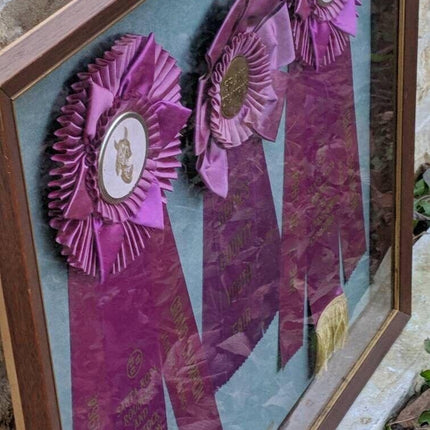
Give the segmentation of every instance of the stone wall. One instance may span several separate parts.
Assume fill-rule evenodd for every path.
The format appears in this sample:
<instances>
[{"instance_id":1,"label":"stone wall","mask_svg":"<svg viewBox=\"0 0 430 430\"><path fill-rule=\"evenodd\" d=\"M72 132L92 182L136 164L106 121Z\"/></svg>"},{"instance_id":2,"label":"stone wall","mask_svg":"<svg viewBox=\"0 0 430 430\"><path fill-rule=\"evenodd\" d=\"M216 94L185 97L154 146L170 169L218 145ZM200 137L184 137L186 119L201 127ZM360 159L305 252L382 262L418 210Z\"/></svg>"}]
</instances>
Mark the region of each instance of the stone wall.
<instances>
[{"instance_id":1,"label":"stone wall","mask_svg":"<svg viewBox=\"0 0 430 430\"><path fill-rule=\"evenodd\" d=\"M0 430L10 430L14 429L14 424L13 411L11 401L11 395L7 378L6 374L4 358L2 349L0 344Z\"/></svg>"}]
</instances>

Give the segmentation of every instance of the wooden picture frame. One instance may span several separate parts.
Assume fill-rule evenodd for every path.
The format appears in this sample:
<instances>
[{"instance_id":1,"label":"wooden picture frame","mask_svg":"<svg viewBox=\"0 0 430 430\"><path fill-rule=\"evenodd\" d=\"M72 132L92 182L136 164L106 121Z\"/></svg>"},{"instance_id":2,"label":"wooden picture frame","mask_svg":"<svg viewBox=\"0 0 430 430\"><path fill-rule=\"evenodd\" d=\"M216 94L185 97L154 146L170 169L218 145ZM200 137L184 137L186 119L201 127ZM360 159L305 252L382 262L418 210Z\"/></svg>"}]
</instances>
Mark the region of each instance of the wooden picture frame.
<instances>
[{"instance_id":1,"label":"wooden picture frame","mask_svg":"<svg viewBox=\"0 0 430 430\"><path fill-rule=\"evenodd\" d=\"M0 300L0 325L12 395L17 428L55 430L61 428L50 350L36 256L19 145L14 103L20 95L81 49L98 35L141 4L144 0L73 0L55 14L0 52L0 269L1 277ZM311 428L325 430L335 428L364 385L404 327L411 315L411 278L412 226L415 106L418 24L418 0L399 0L398 40L397 127L395 205L395 223L393 243L393 271L394 301L391 313L379 331Z\"/></svg>"}]
</instances>

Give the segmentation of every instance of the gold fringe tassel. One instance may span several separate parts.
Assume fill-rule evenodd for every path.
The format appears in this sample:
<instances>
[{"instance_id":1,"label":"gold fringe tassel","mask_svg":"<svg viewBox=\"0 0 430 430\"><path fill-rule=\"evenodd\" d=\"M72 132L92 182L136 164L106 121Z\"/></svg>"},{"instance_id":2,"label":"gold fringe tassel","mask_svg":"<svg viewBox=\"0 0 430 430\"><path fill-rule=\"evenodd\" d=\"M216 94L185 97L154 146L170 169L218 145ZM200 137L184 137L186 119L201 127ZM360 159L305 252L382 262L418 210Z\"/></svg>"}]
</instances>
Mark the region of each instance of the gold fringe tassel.
<instances>
[{"instance_id":1,"label":"gold fringe tassel","mask_svg":"<svg viewBox=\"0 0 430 430\"><path fill-rule=\"evenodd\" d=\"M343 294L333 299L324 310L319 319L316 330L317 342L316 363L315 372L318 373L322 370L327 370L327 363L333 353L344 346L347 338L348 330L348 323L349 319L348 314L348 309L346 296Z\"/></svg>"}]
</instances>

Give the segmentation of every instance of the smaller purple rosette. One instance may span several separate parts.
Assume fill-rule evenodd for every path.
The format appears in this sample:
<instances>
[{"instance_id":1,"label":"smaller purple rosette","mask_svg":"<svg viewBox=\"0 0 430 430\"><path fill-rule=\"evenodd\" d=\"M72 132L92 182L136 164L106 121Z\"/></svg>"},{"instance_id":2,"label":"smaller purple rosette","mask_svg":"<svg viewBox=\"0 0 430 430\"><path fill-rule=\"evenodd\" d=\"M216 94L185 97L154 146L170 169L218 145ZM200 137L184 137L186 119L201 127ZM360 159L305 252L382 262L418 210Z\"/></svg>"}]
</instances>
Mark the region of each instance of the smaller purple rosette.
<instances>
[{"instance_id":1,"label":"smaller purple rosette","mask_svg":"<svg viewBox=\"0 0 430 430\"><path fill-rule=\"evenodd\" d=\"M272 141L276 139L284 101L284 75L278 69L291 63L295 57L288 9L284 1L272 0L263 2L255 0L240 0L235 2L207 54L208 73L200 79L196 111L195 151L198 158L197 168L206 186L217 195L225 198L228 193L228 161L226 151L239 146L254 136Z\"/></svg>"},{"instance_id":2,"label":"smaller purple rosette","mask_svg":"<svg viewBox=\"0 0 430 430\"><path fill-rule=\"evenodd\" d=\"M357 7L362 3L357 0L290 0L289 3L293 13L292 28L297 57L304 64L317 68L333 63L338 55L339 57L348 45L350 36L355 36L357 31L357 20L358 16Z\"/></svg>"}]
</instances>

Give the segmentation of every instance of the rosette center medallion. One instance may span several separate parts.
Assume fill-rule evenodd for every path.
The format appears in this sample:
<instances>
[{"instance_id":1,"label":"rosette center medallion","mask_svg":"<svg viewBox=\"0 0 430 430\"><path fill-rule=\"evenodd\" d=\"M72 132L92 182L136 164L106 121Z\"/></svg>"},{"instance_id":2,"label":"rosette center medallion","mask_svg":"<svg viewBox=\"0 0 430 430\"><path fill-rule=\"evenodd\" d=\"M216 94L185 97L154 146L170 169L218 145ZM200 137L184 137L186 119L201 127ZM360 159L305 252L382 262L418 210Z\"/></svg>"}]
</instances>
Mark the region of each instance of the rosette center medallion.
<instances>
[{"instance_id":1,"label":"rosette center medallion","mask_svg":"<svg viewBox=\"0 0 430 430\"><path fill-rule=\"evenodd\" d=\"M221 110L224 117L228 118L232 118L239 113L245 101L248 92L249 80L249 65L247 59L243 56L237 56L232 61L225 74L220 86L221 94Z\"/></svg>"},{"instance_id":2,"label":"rosette center medallion","mask_svg":"<svg viewBox=\"0 0 430 430\"><path fill-rule=\"evenodd\" d=\"M99 179L101 194L104 200L113 204L121 202L129 197L138 183L144 170L147 158L148 140L146 125L142 117L138 113L130 111L123 114L116 118L107 131L103 140L99 156Z\"/></svg>"},{"instance_id":3,"label":"rosette center medallion","mask_svg":"<svg viewBox=\"0 0 430 430\"><path fill-rule=\"evenodd\" d=\"M333 0L318 0L318 4L323 7L328 6L332 3L333 3Z\"/></svg>"}]
</instances>

